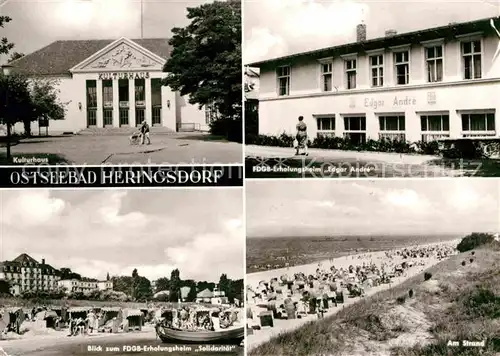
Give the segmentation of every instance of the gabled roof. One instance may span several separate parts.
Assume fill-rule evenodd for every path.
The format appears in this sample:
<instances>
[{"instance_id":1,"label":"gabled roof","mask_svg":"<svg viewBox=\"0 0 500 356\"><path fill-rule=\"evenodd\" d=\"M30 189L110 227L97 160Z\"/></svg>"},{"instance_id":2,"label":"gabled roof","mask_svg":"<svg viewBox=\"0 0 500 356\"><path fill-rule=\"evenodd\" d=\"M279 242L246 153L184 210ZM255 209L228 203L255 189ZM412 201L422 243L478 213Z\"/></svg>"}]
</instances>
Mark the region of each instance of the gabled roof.
<instances>
[{"instance_id":1,"label":"gabled roof","mask_svg":"<svg viewBox=\"0 0 500 356\"><path fill-rule=\"evenodd\" d=\"M70 75L69 70L78 64L82 62L115 41L112 39L108 40L63 40L54 42L34 52L9 63L16 72L27 75ZM169 43L169 39L138 39L130 40L166 60L169 58L172 49Z\"/></svg>"},{"instance_id":2,"label":"gabled roof","mask_svg":"<svg viewBox=\"0 0 500 356\"><path fill-rule=\"evenodd\" d=\"M204 289L204 290L200 292L197 294L197 298L211 298L213 297L213 293L208 289Z\"/></svg>"},{"instance_id":3,"label":"gabled roof","mask_svg":"<svg viewBox=\"0 0 500 356\"><path fill-rule=\"evenodd\" d=\"M33 258L25 253L23 253L13 260L13 262L16 262L21 264L26 263L31 263L38 264L40 263Z\"/></svg>"},{"instance_id":4,"label":"gabled roof","mask_svg":"<svg viewBox=\"0 0 500 356\"><path fill-rule=\"evenodd\" d=\"M298 53L282 57L246 64L247 66L260 68L265 65L271 64L282 65L290 65L289 61L306 58L320 59L334 56L338 56L369 51L393 46L404 45L443 38L447 39L476 32L492 33L493 31L489 23L491 18L487 18L468 22L458 23L451 23L448 25L416 31L371 39L361 42L356 42L334 46L316 50Z\"/></svg>"}]
</instances>

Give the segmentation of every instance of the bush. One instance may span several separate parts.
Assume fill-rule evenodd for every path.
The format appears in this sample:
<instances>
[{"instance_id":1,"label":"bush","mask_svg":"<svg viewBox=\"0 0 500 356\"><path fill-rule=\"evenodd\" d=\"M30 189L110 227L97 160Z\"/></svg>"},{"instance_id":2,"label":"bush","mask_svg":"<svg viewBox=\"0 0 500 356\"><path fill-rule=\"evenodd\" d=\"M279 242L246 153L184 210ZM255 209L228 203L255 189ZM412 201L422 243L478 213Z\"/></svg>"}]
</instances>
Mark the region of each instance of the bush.
<instances>
[{"instance_id":1,"label":"bush","mask_svg":"<svg viewBox=\"0 0 500 356\"><path fill-rule=\"evenodd\" d=\"M426 281L432 278L432 274L428 272L425 272L424 275L424 281Z\"/></svg>"},{"instance_id":2,"label":"bush","mask_svg":"<svg viewBox=\"0 0 500 356\"><path fill-rule=\"evenodd\" d=\"M480 233L473 233L461 239L461 242L457 246L457 250L462 253L463 252L469 251L486 244L494 242L494 236L490 234Z\"/></svg>"},{"instance_id":3,"label":"bush","mask_svg":"<svg viewBox=\"0 0 500 356\"><path fill-rule=\"evenodd\" d=\"M481 287L471 292L465 296L462 302L464 309L465 313L473 317L484 317L492 319L500 318L500 297L495 295L492 291L486 288Z\"/></svg>"},{"instance_id":4,"label":"bush","mask_svg":"<svg viewBox=\"0 0 500 356\"><path fill-rule=\"evenodd\" d=\"M329 136L321 135L308 142L310 148L331 149L353 151L387 152L402 153L415 153L431 155L436 155L441 154L438 141L426 142L419 142L411 143L407 141L384 139L377 140L369 139L367 141L359 143L345 137ZM246 144L260 145L278 147L292 147L293 140L295 138L293 134L284 133L276 136L272 135L259 135L250 133L246 135Z\"/></svg>"},{"instance_id":5,"label":"bush","mask_svg":"<svg viewBox=\"0 0 500 356\"><path fill-rule=\"evenodd\" d=\"M241 143L243 135L242 123L241 119L224 118L220 118L215 120L210 123L210 133L217 136L224 136L230 141Z\"/></svg>"}]
</instances>

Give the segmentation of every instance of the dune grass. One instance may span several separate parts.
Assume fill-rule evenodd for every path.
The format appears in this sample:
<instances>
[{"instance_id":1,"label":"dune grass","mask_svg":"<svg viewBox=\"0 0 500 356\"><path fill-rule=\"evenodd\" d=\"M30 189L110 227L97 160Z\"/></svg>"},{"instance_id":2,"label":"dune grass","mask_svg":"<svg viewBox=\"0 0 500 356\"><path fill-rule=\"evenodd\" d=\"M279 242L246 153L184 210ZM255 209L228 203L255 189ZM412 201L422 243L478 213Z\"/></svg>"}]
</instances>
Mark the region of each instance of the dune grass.
<instances>
[{"instance_id":1,"label":"dune grass","mask_svg":"<svg viewBox=\"0 0 500 356\"><path fill-rule=\"evenodd\" d=\"M385 290L341 310L336 314L324 319L309 323L294 331L282 334L248 352L250 356L281 355L310 356L315 355L367 355L443 356L454 355L470 356L481 355L494 356L500 353L500 249L490 246L476 250L474 256L469 252L455 256L428 269L426 276L422 273L389 290ZM447 346L450 340L486 341L486 348Z\"/></svg>"}]
</instances>

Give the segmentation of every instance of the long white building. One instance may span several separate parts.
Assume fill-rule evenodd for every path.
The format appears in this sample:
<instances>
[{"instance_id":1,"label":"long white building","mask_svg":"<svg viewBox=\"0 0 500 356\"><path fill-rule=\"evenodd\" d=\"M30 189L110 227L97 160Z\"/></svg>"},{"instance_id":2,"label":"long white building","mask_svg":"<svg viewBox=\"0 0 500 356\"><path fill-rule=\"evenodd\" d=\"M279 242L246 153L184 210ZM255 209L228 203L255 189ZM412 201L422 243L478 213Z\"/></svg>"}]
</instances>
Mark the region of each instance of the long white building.
<instances>
[{"instance_id":1,"label":"long white building","mask_svg":"<svg viewBox=\"0 0 500 356\"><path fill-rule=\"evenodd\" d=\"M346 137L356 142L382 138L401 138L413 142L422 140L427 141L443 137L500 136L500 35L491 27L490 18L401 34L389 30L383 38L367 39L368 30L364 24L358 25L356 42L254 63L248 65L260 69L259 134L278 135L284 132L294 134L298 116L303 116L311 138L323 135ZM500 21L495 20L495 26L500 29Z\"/></svg>"},{"instance_id":2,"label":"long white building","mask_svg":"<svg viewBox=\"0 0 500 356\"><path fill-rule=\"evenodd\" d=\"M161 84L161 80L167 75L162 71L172 49L167 39L143 39L131 40L123 37L117 40L76 40L58 41L10 63L14 72L25 74L31 78L43 78L56 81L60 99L66 106L65 120L49 121L49 133L74 133L89 128L120 127L135 127L145 119L152 127L161 127L168 131L176 131L191 130L206 131L215 114L208 110L199 110L198 106L189 104L187 98ZM23 124L15 126L16 131L23 132ZM36 122L31 128L35 133L39 130Z\"/></svg>"}]
</instances>

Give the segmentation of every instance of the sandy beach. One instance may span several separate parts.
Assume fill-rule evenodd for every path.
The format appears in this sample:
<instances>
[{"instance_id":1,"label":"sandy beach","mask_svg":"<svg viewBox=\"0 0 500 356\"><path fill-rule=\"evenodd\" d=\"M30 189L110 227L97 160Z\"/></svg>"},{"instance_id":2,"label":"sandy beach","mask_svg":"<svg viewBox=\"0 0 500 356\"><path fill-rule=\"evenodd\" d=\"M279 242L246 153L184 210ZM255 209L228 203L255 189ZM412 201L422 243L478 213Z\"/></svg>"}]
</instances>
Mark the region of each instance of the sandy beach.
<instances>
[{"instance_id":1,"label":"sandy beach","mask_svg":"<svg viewBox=\"0 0 500 356\"><path fill-rule=\"evenodd\" d=\"M364 290L364 296L358 297L346 298L344 303L325 311L324 317L333 315L346 306L357 302L380 291L391 288L420 273L441 261L437 254L431 254L427 257L403 258L397 251L423 249L438 250L442 248L454 248L460 240L449 241L410 246L393 250L372 252L340 257L316 263L254 273L247 275L247 286L256 289L260 282L270 280L284 275L291 276L298 273L302 273L306 275L314 275L318 269L327 270L332 266L338 269L348 269L350 265L357 266L365 264L375 265L379 267L383 264L387 266L397 266L404 262L410 263L411 267L405 268L403 275L392 277L390 283L377 285ZM299 319L274 319L274 327L263 327L247 336L247 342L249 350L267 341L283 332L291 331L307 323L319 319L316 314L308 314ZM253 318L248 320L249 327L259 323L258 315L265 310L262 306L262 300L249 300L248 305L252 312Z\"/></svg>"}]
</instances>

